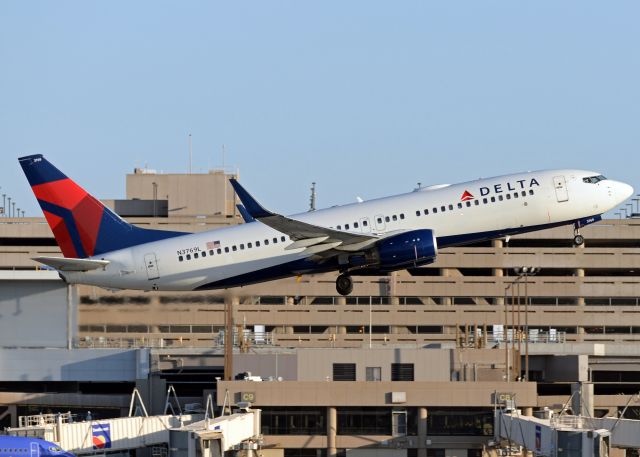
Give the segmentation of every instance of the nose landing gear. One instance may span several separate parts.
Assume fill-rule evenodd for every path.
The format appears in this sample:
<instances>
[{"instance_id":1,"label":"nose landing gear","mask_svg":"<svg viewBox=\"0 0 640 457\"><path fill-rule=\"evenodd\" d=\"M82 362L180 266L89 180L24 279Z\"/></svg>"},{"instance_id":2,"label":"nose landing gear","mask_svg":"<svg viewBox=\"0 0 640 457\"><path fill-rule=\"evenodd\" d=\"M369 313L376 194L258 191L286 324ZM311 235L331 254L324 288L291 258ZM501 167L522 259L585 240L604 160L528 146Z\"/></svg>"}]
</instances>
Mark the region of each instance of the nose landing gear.
<instances>
[{"instance_id":1,"label":"nose landing gear","mask_svg":"<svg viewBox=\"0 0 640 457\"><path fill-rule=\"evenodd\" d=\"M353 282L351 277L347 273L342 273L337 277L336 282L336 289L339 294L345 296L350 294L353 290Z\"/></svg>"},{"instance_id":2,"label":"nose landing gear","mask_svg":"<svg viewBox=\"0 0 640 457\"><path fill-rule=\"evenodd\" d=\"M578 222L577 221L574 225L574 246L580 246L584 243L585 239L584 238L580 233L580 226Z\"/></svg>"}]
</instances>

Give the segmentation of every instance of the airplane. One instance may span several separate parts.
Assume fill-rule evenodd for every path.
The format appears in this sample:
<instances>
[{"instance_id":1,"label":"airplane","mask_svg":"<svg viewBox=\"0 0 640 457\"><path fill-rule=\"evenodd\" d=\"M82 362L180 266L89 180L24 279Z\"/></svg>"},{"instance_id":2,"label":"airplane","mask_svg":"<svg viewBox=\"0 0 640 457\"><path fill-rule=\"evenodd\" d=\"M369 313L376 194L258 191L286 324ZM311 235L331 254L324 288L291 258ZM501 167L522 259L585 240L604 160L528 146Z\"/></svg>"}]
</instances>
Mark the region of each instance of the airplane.
<instances>
[{"instance_id":1,"label":"airplane","mask_svg":"<svg viewBox=\"0 0 640 457\"><path fill-rule=\"evenodd\" d=\"M56 444L42 439L31 437L14 436L0 435L0 457L75 457L75 455L69 452L63 450Z\"/></svg>"},{"instance_id":2,"label":"airplane","mask_svg":"<svg viewBox=\"0 0 640 457\"><path fill-rule=\"evenodd\" d=\"M450 185L446 184L418 188L408 193L298 214L288 217L267 210L234 179L229 180L243 206L242 213L246 223L199 233L190 233L139 228L126 222L60 171L40 154L18 158L64 257L35 257L36 261L58 270L61 278L69 284L87 284L115 290L126 289L172 291L193 291L236 287L292 276L337 271L336 291L346 296L353 291L352 275L383 275L393 271L430 264L436 260L439 249L484 241L564 225L573 225L574 245L580 245L585 241L579 229L602 219L602 215L634 194L630 185L607 178L598 172L564 169L524 172Z\"/></svg>"}]
</instances>

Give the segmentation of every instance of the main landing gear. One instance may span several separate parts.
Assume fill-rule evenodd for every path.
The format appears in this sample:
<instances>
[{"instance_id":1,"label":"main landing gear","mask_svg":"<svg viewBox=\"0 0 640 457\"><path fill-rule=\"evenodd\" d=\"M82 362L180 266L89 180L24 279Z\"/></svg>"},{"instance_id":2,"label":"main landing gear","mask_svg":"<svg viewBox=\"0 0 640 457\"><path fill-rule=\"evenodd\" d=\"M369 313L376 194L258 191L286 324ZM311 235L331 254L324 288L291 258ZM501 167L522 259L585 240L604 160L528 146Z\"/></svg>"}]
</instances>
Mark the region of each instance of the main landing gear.
<instances>
[{"instance_id":1,"label":"main landing gear","mask_svg":"<svg viewBox=\"0 0 640 457\"><path fill-rule=\"evenodd\" d=\"M577 222L574 225L574 246L580 246L584 243L585 239L584 238L580 233L580 226Z\"/></svg>"},{"instance_id":2,"label":"main landing gear","mask_svg":"<svg viewBox=\"0 0 640 457\"><path fill-rule=\"evenodd\" d=\"M353 290L353 282L351 277L347 273L342 273L337 277L336 282L336 289L339 294L345 296L350 294Z\"/></svg>"}]
</instances>

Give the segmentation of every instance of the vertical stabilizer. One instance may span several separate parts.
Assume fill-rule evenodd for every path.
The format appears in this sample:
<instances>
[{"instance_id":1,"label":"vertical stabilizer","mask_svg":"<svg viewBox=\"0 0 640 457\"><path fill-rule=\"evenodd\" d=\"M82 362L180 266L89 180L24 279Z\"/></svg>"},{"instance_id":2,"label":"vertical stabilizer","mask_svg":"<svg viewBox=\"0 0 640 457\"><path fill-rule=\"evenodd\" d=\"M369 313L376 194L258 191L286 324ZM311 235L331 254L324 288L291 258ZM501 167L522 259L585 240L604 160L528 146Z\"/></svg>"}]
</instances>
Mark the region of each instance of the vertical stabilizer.
<instances>
[{"instance_id":1,"label":"vertical stabilizer","mask_svg":"<svg viewBox=\"0 0 640 457\"><path fill-rule=\"evenodd\" d=\"M28 180L55 238L65 257L82 258L98 255L107 252L149 242L182 235L186 233L144 229L134 226L126 222L69 178L39 154L19 158L20 164Z\"/></svg>"}]
</instances>

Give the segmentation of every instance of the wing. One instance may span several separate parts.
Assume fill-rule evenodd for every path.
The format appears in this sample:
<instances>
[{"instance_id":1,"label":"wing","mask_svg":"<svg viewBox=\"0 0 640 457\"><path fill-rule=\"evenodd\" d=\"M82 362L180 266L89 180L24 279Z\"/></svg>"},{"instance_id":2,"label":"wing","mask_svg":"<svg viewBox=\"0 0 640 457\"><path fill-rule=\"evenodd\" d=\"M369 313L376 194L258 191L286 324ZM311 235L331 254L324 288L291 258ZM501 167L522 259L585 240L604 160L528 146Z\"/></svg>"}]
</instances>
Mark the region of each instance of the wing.
<instances>
[{"instance_id":1,"label":"wing","mask_svg":"<svg viewBox=\"0 0 640 457\"><path fill-rule=\"evenodd\" d=\"M88 271L106 267L110 262L107 260L99 260L85 259L71 258L49 257L37 257L31 259L61 271Z\"/></svg>"},{"instance_id":2,"label":"wing","mask_svg":"<svg viewBox=\"0 0 640 457\"><path fill-rule=\"evenodd\" d=\"M353 252L371 247L380 240L380 236L345 232L311 224L290 218L267 210L259 203L234 179L230 179L231 184L246 210L251 217L280 232L288 235L294 242L285 249L295 249L304 248L312 252L320 252L331 249Z\"/></svg>"}]
</instances>

